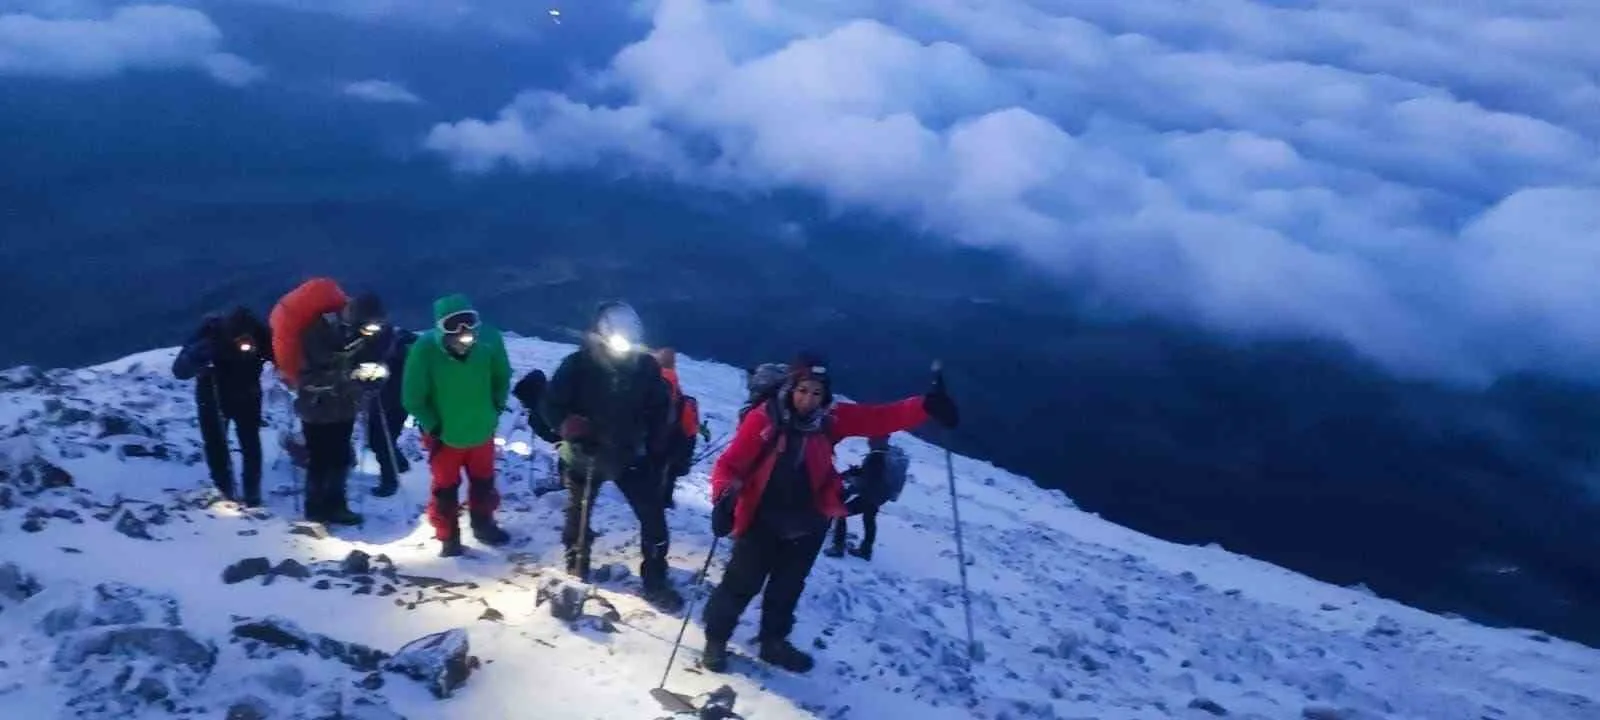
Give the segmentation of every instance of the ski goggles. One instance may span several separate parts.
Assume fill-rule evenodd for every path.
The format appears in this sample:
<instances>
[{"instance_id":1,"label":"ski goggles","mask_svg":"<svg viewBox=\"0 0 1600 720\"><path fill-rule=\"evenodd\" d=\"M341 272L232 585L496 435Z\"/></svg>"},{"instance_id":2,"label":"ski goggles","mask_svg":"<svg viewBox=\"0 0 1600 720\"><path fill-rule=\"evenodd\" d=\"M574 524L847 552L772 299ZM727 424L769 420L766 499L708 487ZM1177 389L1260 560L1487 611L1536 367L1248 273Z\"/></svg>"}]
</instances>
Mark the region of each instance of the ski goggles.
<instances>
[{"instance_id":1,"label":"ski goggles","mask_svg":"<svg viewBox=\"0 0 1600 720\"><path fill-rule=\"evenodd\" d=\"M448 334L454 334L476 330L480 324L479 314L474 310L463 310L445 316L436 323L437 328L442 332Z\"/></svg>"}]
</instances>

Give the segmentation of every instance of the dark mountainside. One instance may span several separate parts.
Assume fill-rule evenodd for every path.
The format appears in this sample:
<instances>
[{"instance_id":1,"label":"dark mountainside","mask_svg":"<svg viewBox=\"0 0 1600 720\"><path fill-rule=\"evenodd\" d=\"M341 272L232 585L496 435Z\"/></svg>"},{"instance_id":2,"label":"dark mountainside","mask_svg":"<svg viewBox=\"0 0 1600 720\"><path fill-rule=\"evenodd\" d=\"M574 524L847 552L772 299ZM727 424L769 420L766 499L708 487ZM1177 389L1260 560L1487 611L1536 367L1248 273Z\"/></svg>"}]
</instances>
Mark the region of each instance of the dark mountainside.
<instances>
[{"instance_id":1,"label":"dark mountainside","mask_svg":"<svg viewBox=\"0 0 1600 720\"><path fill-rule=\"evenodd\" d=\"M1397 380L1336 349L1308 342L1237 343L1154 321L1080 317L1077 299L992 252L949 248L856 218L831 217L806 200L782 196L742 200L591 175L454 179L429 158L399 158L382 148L410 146L414 127L368 135L366 105L285 113L297 98L220 93L204 80L132 78L112 87L0 84L12 107L0 119L0 222L0 304L14 341L0 346L0 364L80 365L182 340L200 313L240 299L265 312L275 298L308 273L328 274L386 294L400 321L420 326L435 294L468 290L494 320L514 330L562 340L603 296L624 295L638 305L658 338L692 355L738 363L787 358L801 345L827 349L836 359L845 393L873 401L922 391L930 358L944 357L966 417L963 429L943 441L1067 491L1084 507L1142 531L1183 542L1213 542L1335 582L1365 583L1383 595L1489 622L1527 625L1600 646L1600 545L1593 459L1600 430L1600 390L1534 378L1510 378L1481 393Z\"/></svg>"}]
</instances>

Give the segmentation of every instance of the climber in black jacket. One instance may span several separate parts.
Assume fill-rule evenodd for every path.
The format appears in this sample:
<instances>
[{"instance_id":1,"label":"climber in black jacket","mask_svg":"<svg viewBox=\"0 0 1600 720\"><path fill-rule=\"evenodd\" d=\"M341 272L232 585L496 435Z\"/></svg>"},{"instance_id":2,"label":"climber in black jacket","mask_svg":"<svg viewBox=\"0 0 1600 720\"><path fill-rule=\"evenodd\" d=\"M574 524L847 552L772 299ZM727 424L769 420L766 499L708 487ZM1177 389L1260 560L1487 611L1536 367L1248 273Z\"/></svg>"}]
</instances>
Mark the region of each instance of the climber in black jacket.
<instances>
[{"instance_id":1,"label":"climber in black jacket","mask_svg":"<svg viewBox=\"0 0 1600 720\"><path fill-rule=\"evenodd\" d=\"M262 393L260 375L265 363L272 361L272 341L268 327L246 307L236 307L227 314L208 314L177 356L172 366L172 375L181 380L196 379L195 398L206 463L214 485L226 499L254 507L261 505L262 453L260 435L262 420ZM227 432L230 421L234 426L242 456L242 497L234 485Z\"/></svg>"}]
</instances>

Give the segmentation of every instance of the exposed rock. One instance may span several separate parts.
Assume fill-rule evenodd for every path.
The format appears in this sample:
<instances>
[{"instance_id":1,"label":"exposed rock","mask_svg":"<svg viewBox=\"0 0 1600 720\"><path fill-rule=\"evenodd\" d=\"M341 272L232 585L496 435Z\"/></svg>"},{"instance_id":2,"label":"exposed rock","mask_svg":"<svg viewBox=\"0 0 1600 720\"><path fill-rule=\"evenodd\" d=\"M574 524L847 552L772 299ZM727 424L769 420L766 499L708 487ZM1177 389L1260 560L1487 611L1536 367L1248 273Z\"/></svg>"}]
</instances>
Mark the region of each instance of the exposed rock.
<instances>
[{"instance_id":1,"label":"exposed rock","mask_svg":"<svg viewBox=\"0 0 1600 720\"><path fill-rule=\"evenodd\" d=\"M67 703L82 717L107 718L136 714L141 708L158 703L169 709L167 703L190 695L203 684L215 666L217 655L216 647L181 629L149 626L116 626L94 628L80 633L58 647L51 661L63 684L79 693Z\"/></svg>"},{"instance_id":2,"label":"exposed rock","mask_svg":"<svg viewBox=\"0 0 1600 720\"><path fill-rule=\"evenodd\" d=\"M241 560L225 568L222 574L222 581L227 584L233 584L273 572L273 567L267 557L253 557Z\"/></svg>"},{"instance_id":3,"label":"exposed rock","mask_svg":"<svg viewBox=\"0 0 1600 720\"><path fill-rule=\"evenodd\" d=\"M1384 614L1378 618L1375 624L1367 633L1370 636L1398 636L1402 634L1402 629L1399 623L1393 618Z\"/></svg>"},{"instance_id":4,"label":"exposed rock","mask_svg":"<svg viewBox=\"0 0 1600 720\"><path fill-rule=\"evenodd\" d=\"M536 594L536 606L549 601L551 616L570 623L582 617L584 605L590 593L589 586L563 578L551 578L541 585Z\"/></svg>"},{"instance_id":5,"label":"exposed rock","mask_svg":"<svg viewBox=\"0 0 1600 720\"><path fill-rule=\"evenodd\" d=\"M150 534L145 521L141 520L130 511L124 510L118 517L114 527L117 532L133 539L148 540L154 539Z\"/></svg>"},{"instance_id":6,"label":"exposed rock","mask_svg":"<svg viewBox=\"0 0 1600 720\"><path fill-rule=\"evenodd\" d=\"M237 638L256 641L275 648L292 650L304 654L315 654L323 658L336 660L358 670L375 671L389 656L382 651L360 644L342 641L306 631L291 621L277 616L262 619L248 619L234 626L232 633Z\"/></svg>"},{"instance_id":7,"label":"exposed rock","mask_svg":"<svg viewBox=\"0 0 1600 720\"><path fill-rule=\"evenodd\" d=\"M340 570L347 575L367 575L370 571L370 555L358 549L350 552L341 563Z\"/></svg>"},{"instance_id":8,"label":"exposed rock","mask_svg":"<svg viewBox=\"0 0 1600 720\"><path fill-rule=\"evenodd\" d=\"M291 697L301 697L307 692L308 684L304 671L297 666L286 663L281 663L274 666L265 672L255 675L254 679L267 689L276 694Z\"/></svg>"},{"instance_id":9,"label":"exposed rock","mask_svg":"<svg viewBox=\"0 0 1600 720\"><path fill-rule=\"evenodd\" d=\"M404 716L399 715L385 704L382 699L362 696L349 701L345 706L341 720L405 720Z\"/></svg>"},{"instance_id":10,"label":"exposed rock","mask_svg":"<svg viewBox=\"0 0 1600 720\"><path fill-rule=\"evenodd\" d=\"M25 435L0 441L0 485L10 486L16 493L26 497L31 497L49 489L73 486L73 478L68 472L43 458L34 439Z\"/></svg>"},{"instance_id":11,"label":"exposed rock","mask_svg":"<svg viewBox=\"0 0 1600 720\"><path fill-rule=\"evenodd\" d=\"M0 610L4 609L7 605L25 600L40 592L43 588L36 579L14 563L10 562L0 563Z\"/></svg>"},{"instance_id":12,"label":"exposed rock","mask_svg":"<svg viewBox=\"0 0 1600 720\"><path fill-rule=\"evenodd\" d=\"M121 411L111 410L98 417L99 431L97 437L101 439L117 436L137 436L147 438L158 438L157 433L148 426L140 422L131 416Z\"/></svg>"},{"instance_id":13,"label":"exposed rock","mask_svg":"<svg viewBox=\"0 0 1600 720\"><path fill-rule=\"evenodd\" d=\"M181 623L178 601L174 597L118 582L100 583L80 595L73 604L56 607L44 615L39 622L39 630L50 636L98 627L137 624L176 627Z\"/></svg>"},{"instance_id":14,"label":"exposed rock","mask_svg":"<svg viewBox=\"0 0 1600 720\"><path fill-rule=\"evenodd\" d=\"M297 579L307 579L311 577L311 572L305 565L293 559L285 559L276 566L272 568L270 572L274 575L289 577Z\"/></svg>"},{"instance_id":15,"label":"exposed rock","mask_svg":"<svg viewBox=\"0 0 1600 720\"><path fill-rule=\"evenodd\" d=\"M10 391L27 389L39 386L47 382L44 372L35 366L24 365L0 371L0 391Z\"/></svg>"},{"instance_id":16,"label":"exposed rock","mask_svg":"<svg viewBox=\"0 0 1600 720\"><path fill-rule=\"evenodd\" d=\"M311 586L315 589L322 590L330 589L331 585L330 581L326 579L319 579Z\"/></svg>"},{"instance_id":17,"label":"exposed rock","mask_svg":"<svg viewBox=\"0 0 1600 720\"><path fill-rule=\"evenodd\" d=\"M1192 709L1198 709L1216 716L1226 716L1229 714L1227 710L1212 700L1204 698L1195 698L1188 703L1188 707Z\"/></svg>"},{"instance_id":18,"label":"exposed rock","mask_svg":"<svg viewBox=\"0 0 1600 720\"><path fill-rule=\"evenodd\" d=\"M368 690L376 691L382 688L385 684L385 678L381 672L372 672L363 677L362 679L356 682L357 687Z\"/></svg>"},{"instance_id":19,"label":"exposed rock","mask_svg":"<svg viewBox=\"0 0 1600 720\"><path fill-rule=\"evenodd\" d=\"M45 423L52 426L59 427L88 422L94 419L94 414L88 409L66 405L58 399L52 398L44 402Z\"/></svg>"},{"instance_id":20,"label":"exposed rock","mask_svg":"<svg viewBox=\"0 0 1600 720\"><path fill-rule=\"evenodd\" d=\"M39 508L31 508L20 525L20 529L29 533L38 533L45 529L49 514Z\"/></svg>"},{"instance_id":21,"label":"exposed rock","mask_svg":"<svg viewBox=\"0 0 1600 720\"><path fill-rule=\"evenodd\" d=\"M246 696L229 705L226 711L225 720L266 720L272 712L271 706L263 699L253 696Z\"/></svg>"},{"instance_id":22,"label":"exposed rock","mask_svg":"<svg viewBox=\"0 0 1600 720\"><path fill-rule=\"evenodd\" d=\"M146 508L143 519L147 524L159 526L166 525L170 520L170 516L165 507L158 505L151 505Z\"/></svg>"},{"instance_id":23,"label":"exposed rock","mask_svg":"<svg viewBox=\"0 0 1600 720\"><path fill-rule=\"evenodd\" d=\"M478 619L493 622L502 622L504 618L503 614L499 611L491 607L487 607L479 617Z\"/></svg>"},{"instance_id":24,"label":"exposed rock","mask_svg":"<svg viewBox=\"0 0 1600 720\"><path fill-rule=\"evenodd\" d=\"M403 646L385 666L386 670L399 673L423 683L436 698L449 698L456 689L463 685L477 664L476 659L469 656L469 643L466 631L459 628L422 637Z\"/></svg>"},{"instance_id":25,"label":"exposed rock","mask_svg":"<svg viewBox=\"0 0 1600 720\"><path fill-rule=\"evenodd\" d=\"M318 523L314 523L302 521L298 521L293 524L289 531L290 534L314 538L315 539L325 539L331 537L325 526Z\"/></svg>"}]
</instances>

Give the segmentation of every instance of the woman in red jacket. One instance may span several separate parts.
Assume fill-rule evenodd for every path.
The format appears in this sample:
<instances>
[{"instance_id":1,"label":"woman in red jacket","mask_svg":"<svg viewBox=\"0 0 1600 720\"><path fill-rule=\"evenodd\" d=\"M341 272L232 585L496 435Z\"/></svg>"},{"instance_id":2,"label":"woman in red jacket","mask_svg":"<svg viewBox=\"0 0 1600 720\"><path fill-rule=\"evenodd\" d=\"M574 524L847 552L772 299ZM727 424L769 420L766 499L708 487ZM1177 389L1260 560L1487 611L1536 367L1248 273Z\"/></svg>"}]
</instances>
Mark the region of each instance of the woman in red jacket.
<instances>
[{"instance_id":1,"label":"woman in red jacket","mask_svg":"<svg viewBox=\"0 0 1600 720\"><path fill-rule=\"evenodd\" d=\"M788 642L798 601L832 519L846 516L841 481L833 463L834 444L845 437L886 435L913 428L931 417L952 428L957 422L956 407L938 380L926 395L883 405L834 404L827 365L820 357L803 354L791 367L789 376L775 396L743 418L731 443L715 464L712 479L712 498L733 499L732 535L735 539L733 553L722 580L705 607L703 618L707 640L702 661L705 668L718 673L726 669L728 642L745 607L765 587L759 639L761 660L795 672L807 672L815 665L812 657Z\"/></svg>"}]
</instances>

